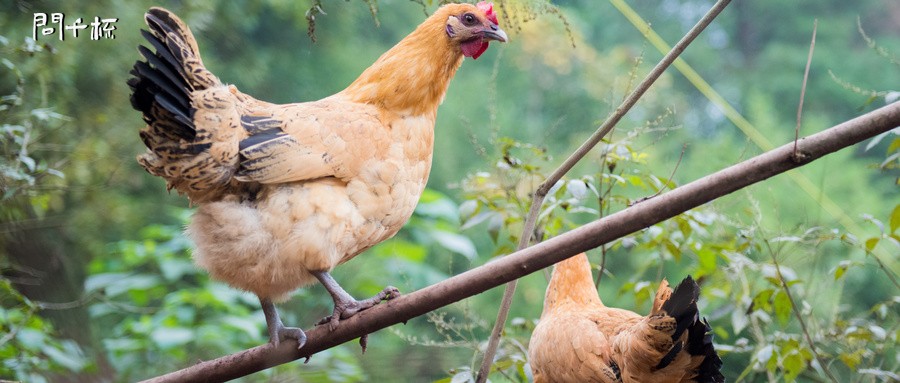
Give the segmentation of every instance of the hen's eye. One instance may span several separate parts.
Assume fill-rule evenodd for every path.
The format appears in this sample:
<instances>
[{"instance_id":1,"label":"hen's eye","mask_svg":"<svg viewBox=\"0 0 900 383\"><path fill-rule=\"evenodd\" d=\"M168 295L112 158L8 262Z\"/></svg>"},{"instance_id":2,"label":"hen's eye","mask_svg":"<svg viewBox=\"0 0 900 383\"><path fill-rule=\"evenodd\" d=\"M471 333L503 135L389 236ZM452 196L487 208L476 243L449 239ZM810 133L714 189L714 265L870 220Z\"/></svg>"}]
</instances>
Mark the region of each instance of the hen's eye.
<instances>
[{"instance_id":1,"label":"hen's eye","mask_svg":"<svg viewBox=\"0 0 900 383\"><path fill-rule=\"evenodd\" d=\"M474 24L476 20L475 16L469 13L468 13L463 16L463 20L465 24L470 25Z\"/></svg>"}]
</instances>

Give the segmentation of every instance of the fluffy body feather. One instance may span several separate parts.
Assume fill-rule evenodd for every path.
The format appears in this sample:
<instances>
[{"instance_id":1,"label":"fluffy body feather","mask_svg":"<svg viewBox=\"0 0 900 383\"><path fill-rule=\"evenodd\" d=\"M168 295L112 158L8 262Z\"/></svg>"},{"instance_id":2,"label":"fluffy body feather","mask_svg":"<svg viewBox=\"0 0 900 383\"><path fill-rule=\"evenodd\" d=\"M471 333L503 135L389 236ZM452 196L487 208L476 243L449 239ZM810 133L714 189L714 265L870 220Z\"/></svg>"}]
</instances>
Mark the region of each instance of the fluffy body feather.
<instances>
[{"instance_id":1,"label":"fluffy body feather","mask_svg":"<svg viewBox=\"0 0 900 383\"><path fill-rule=\"evenodd\" d=\"M463 47L478 45L481 54L490 40L506 41L506 34L498 28L490 4L452 4L441 7L412 33L388 51L343 91L319 101L280 105L260 101L221 81L204 67L195 40L188 27L174 14L162 8L153 8L145 15L150 31L141 31L155 51L141 46L139 50L147 62L136 62L129 84L133 91L131 102L147 123L140 135L148 150L137 159L149 173L166 179L168 188L177 190L199 206L186 230L196 245L194 260L215 278L258 295L264 303L285 300L293 290L309 284L366 249L394 235L410 217L428 178L431 164L436 111L458 67L471 49ZM324 282L333 296L347 293L335 291Z\"/></svg>"},{"instance_id":2,"label":"fluffy body feather","mask_svg":"<svg viewBox=\"0 0 900 383\"><path fill-rule=\"evenodd\" d=\"M543 311L539 322L532 335L529 346L529 360L536 383L557 382L635 383L642 382L666 383L691 382L725 382L719 370L721 362L713 347L708 325L699 319L696 303L700 287L688 276L673 292L664 279L657 292L650 315L643 316L627 310L605 307L595 289L587 256L580 254L556 264L546 294Z\"/></svg>"}]
</instances>

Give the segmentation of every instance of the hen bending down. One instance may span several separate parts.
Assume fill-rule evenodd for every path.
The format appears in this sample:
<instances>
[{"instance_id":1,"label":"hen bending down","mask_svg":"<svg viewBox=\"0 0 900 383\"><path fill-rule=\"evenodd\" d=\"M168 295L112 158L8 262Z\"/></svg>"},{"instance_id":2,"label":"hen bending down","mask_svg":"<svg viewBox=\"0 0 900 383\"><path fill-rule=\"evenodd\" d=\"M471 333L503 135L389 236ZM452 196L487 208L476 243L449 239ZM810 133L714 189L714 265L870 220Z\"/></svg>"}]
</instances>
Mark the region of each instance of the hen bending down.
<instances>
[{"instance_id":1,"label":"hen bending down","mask_svg":"<svg viewBox=\"0 0 900 383\"><path fill-rule=\"evenodd\" d=\"M646 317L623 309L606 307L600 299L594 285L587 256L583 253L558 263L555 267L546 293L543 312L529 343L529 360L536 383L557 382L645 383L712 382L725 382L719 370L722 363L714 349L708 323L700 320L696 302L699 294L699 287L689 275L672 291L664 279L656 294L650 314Z\"/></svg>"},{"instance_id":2,"label":"hen bending down","mask_svg":"<svg viewBox=\"0 0 900 383\"><path fill-rule=\"evenodd\" d=\"M410 217L426 183L432 159L433 130L437 108L464 57L478 58L492 40L506 42L506 34L498 27L491 3L454 4L441 7L413 32L377 60L343 91L319 101L280 105L257 100L220 81L202 63L196 41L187 26L174 14L162 8L153 8L144 16L150 30L141 32L153 48L138 47L146 61L135 62L130 81L132 107L142 112L147 126L139 133L148 150L137 159L149 173L166 179L168 188L177 190L199 206L186 231L195 243L194 260L216 279L258 295L266 318L271 344L283 338L295 338L301 348L307 338L301 329L284 327L273 303L287 300L292 290L320 281L331 294L336 306L329 322L332 329L341 320L400 293L391 286L369 300L356 301L329 276L330 270L374 245L393 236Z\"/></svg>"}]
</instances>

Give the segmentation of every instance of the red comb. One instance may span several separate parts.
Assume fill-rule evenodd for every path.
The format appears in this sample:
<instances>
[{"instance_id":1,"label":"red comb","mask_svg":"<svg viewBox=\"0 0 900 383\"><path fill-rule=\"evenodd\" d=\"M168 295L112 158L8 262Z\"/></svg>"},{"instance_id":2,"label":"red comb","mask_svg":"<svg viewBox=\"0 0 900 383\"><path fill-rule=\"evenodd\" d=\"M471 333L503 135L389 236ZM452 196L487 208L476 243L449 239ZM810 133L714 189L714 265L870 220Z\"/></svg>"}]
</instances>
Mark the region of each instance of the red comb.
<instances>
[{"instance_id":1,"label":"red comb","mask_svg":"<svg viewBox=\"0 0 900 383\"><path fill-rule=\"evenodd\" d=\"M493 3L484 1L480 1L482 2L477 3L476 7L485 13L488 19L495 24L498 24L498 21L496 15L493 10Z\"/></svg>"}]
</instances>

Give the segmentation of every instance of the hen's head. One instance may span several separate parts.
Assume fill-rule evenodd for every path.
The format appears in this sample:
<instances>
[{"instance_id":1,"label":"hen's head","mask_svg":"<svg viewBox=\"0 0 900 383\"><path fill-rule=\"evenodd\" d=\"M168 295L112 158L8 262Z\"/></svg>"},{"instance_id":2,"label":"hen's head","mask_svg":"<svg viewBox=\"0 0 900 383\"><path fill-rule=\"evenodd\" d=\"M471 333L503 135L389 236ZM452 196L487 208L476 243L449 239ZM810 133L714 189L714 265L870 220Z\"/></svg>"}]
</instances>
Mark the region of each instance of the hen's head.
<instances>
[{"instance_id":1,"label":"hen's head","mask_svg":"<svg viewBox=\"0 0 900 383\"><path fill-rule=\"evenodd\" d=\"M463 55L477 59L487 48L491 40L507 42L507 35L498 25L497 17L493 10L493 3L482 1L476 5L468 4L453 4L445 6L440 10L448 14L445 27L446 33L452 42L459 45Z\"/></svg>"}]
</instances>

